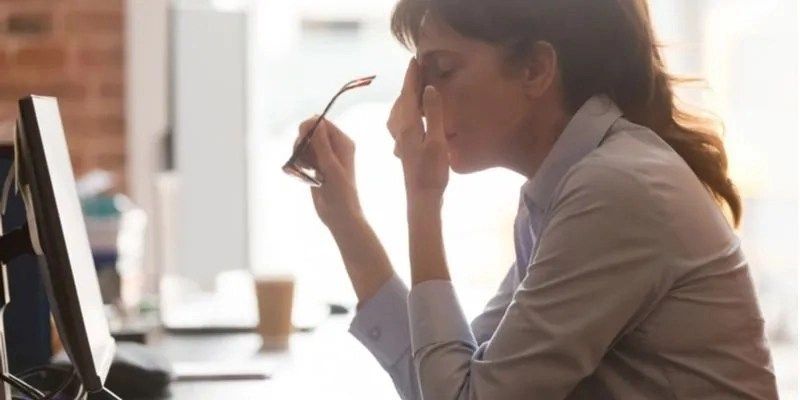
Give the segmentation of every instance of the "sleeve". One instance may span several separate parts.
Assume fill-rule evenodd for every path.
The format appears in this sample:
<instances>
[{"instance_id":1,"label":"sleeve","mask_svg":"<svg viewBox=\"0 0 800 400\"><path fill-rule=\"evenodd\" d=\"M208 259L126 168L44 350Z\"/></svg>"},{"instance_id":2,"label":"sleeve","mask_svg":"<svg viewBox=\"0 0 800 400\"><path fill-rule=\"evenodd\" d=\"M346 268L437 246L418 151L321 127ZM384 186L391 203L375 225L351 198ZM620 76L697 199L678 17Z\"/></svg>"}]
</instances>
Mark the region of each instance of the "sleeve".
<instances>
[{"instance_id":1,"label":"sleeve","mask_svg":"<svg viewBox=\"0 0 800 400\"><path fill-rule=\"evenodd\" d=\"M375 357L379 363L390 375L402 399L420 399L416 370L411 353L407 303L408 289L395 274L380 290L359 309L351 324L350 331ZM487 304L483 312L472 321L472 328L479 343L486 341L494 332L508 306L519 281L516 263L509 270L495 295Z\"/></svg>"},{"instance_id":2,"label":"sleeve","mask_svg":"<svg viewBox=\"0 0 800 400\"><path fill-rule=\"evenodd\" d=\"M482 313L473 320L471 324L471 329L474 334L477 344L479 345L487 341L494 333L501 319L505 313L511 301L513 294L520 282L516 264L515 262L509 270L499 287L495 295L489 300Z\"/></svg>"},{"instance_id":3,"label":"sleeve","mask_svg":"<svg viewBox=\"0 0 800 400\"><path fill-rule=\"evenodd\" d=\"M413 356L418 373L422 398L447 400L530 399L564 399L575 389L579 382L594 371L606 353L622 335L637 325L657 303L668 287L663 247L668 245L665 235L661 234L663 224L648 192L630 173L601 166L592 166L567 175L553 200L550 222L546 225L533 261L491 338L480 346L466 323L449 281L429 281L418 284L410 291L409 302Z\"/></svg>"},{"instance_id":4,"label":"sleeve","mask_svg":"<svg viewBox=\"0 0 800 400\"><path fill-rule=\"evenodd\" d=\"M374 296L366 301L357 312L350 326L350 333L368 349L390 376L402 400L414 400L421 399L416 372L411 353L407 307L408 289L395 273L381 288Z\"/></svg>"}]
</instances>

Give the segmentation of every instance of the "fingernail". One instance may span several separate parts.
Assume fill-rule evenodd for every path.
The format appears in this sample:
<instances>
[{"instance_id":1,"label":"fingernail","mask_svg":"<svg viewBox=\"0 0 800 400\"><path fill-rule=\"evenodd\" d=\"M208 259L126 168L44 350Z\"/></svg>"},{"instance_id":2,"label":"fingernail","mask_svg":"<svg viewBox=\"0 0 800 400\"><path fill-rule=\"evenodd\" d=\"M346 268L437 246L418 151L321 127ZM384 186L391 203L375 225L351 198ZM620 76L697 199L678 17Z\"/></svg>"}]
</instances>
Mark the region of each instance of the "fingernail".
<instances>
[{"instance_id":1,"label":"fingernail","mask_svg":"<svg viewBox=\"0 0 800 400\"><path fill-rule=\"evenodd\" d=\"M435 95L435 88L431 85L426 85L424 89L424 95L426 96L430 96Z\"/></svg>"}]
</instances>

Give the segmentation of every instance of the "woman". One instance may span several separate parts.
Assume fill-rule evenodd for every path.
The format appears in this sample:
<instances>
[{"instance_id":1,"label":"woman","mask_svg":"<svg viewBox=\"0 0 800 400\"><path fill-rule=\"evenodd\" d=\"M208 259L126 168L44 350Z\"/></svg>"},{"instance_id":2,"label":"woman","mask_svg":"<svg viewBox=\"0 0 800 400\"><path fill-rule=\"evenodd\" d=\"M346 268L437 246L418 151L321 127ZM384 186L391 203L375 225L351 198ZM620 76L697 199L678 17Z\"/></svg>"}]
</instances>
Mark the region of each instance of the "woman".
<instances>
[{"instance_id":1,"label":"woman","mask_svg":"<svg viewBox=\"0 0 800 400\"><path fill-rule=\"evenodd\" d=\"M741 202L728 176L726 155L715 125L676 107L672 86L675 81L665 70L654 37L645 0L400 0L391 21L395 35L417 53L408 66L404 86L388 122L405 175L412 284L410 292L396 276L381 245L361 212L354 179L354 143L327 120L320 126L305 161L325 177L323 186L311 189L316 211L335 239L360 302L350 331L371 351L390 375L403 399L776 399L776 387L762 318L740 244L721 208L726 206L735 226L741 217ZM442 240L441 206L450 171L468 173L502 166L529 178L522 188L515 228L516 261L482 315L468 325L453 293ZM314 118L300 124L300 136L307 133Z\"/></svg>"}]
</instances>

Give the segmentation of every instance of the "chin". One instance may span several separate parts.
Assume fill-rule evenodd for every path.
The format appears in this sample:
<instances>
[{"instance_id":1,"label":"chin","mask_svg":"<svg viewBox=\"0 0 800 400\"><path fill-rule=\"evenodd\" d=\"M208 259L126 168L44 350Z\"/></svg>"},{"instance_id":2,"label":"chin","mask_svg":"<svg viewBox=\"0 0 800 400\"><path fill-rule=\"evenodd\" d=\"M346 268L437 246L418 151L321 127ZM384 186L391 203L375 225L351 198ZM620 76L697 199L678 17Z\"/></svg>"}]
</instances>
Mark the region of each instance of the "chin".
<instances>
[{"instance_id":1,"label":"chin","mask_svg":"<svg viewBox=\"0 0 800 400\"><path fill-rule=\"evenodd\" d=\"M487 169L483 166L473 162L469 162L469 160L462 157L457 153L450 153L450 169L454 172L458 174L469 174Z\"/></svg>"}]
</instances>

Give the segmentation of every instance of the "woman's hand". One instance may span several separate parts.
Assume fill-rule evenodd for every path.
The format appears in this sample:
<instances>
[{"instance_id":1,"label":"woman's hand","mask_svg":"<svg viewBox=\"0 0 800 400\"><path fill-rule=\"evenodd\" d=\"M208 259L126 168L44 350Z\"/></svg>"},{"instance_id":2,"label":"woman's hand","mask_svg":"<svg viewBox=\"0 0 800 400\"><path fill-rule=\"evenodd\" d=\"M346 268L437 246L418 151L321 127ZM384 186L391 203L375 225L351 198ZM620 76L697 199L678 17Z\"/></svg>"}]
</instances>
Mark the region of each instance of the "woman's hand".
<instances>
[{"instance_id":1,"label":"woman's hand","mask_svg":"<svg viewBox=\"0 0 800 400\"><path fill-rule=\"evenodd\" d=\"M321 220L331 232L338 246L349 277L360 303L373 297L394 273L389 259L378 238L363 216L356 189L354 161L355 147L354 142L329 121L322 120L311 139L310 145L304 153L299 156L298 163L302 166L314 168L323 181L321 187L312 187L311 192L316 210ZM308 134L318 116L314 116L300 124L298 142Z\"/></svg>"},{"instance_id":2,"label":"woman's hand","mask_svg":"<svg viewBox=\"0 0 800 400\"><path fill-rule=\"evenodd\" d=\"M422 96L422 110L420 110L420 76L418 63L412 58L407 70L402 90L393 107L387 126L396 142L394 154L402 160L408 201L416 201L417 199L440 200L448 183L449 175L449 159L445 135L441 96L433 86L425 87ZM427 124L427 131L423 125L422 118L424 114Z\"/></svg>"},{"instance_id":3,"label":"woman's hand","mask_svg":"<svg viewBox=\"0 0 800 400\"><path fill-rule=\"evenodd\" d=\"M316 211L322 222L332 231L341 228L346 224L363 217L356 187L354 159L355 147L353 141L333 124L323 118L311 139L310 145L297 161L300 165L313 167L325 182L319 187L312 187L311 192ZM299 128L299 135L295 145L310 132L318 116L314 116L302 122Z\"/></svg>"}]
</instances>

